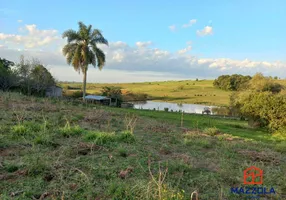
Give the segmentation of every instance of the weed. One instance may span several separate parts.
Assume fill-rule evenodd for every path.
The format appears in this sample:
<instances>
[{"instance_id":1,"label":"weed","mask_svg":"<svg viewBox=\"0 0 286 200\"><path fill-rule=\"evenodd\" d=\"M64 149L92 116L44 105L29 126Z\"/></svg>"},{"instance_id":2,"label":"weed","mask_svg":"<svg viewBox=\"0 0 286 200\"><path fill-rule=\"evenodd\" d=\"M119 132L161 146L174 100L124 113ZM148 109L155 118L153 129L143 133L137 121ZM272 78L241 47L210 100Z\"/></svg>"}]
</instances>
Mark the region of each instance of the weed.
<instances>
[{"instance_id":1,"label":"weed","mask_svg":"<svg viewBox=\"0 0 286 200\"><path fill-rule=\"evenodd\" d=\"M107 143L114 142L116 140L116 136L114 132L109 133L107 132L101 132L92 131L88 132L88 133L84 135L84 139L87 141L93 142L94 143L98 145L102 145Z\"/></svg>"},{"instance_id":2,"label":"weed","mask_svg":"<svg viewBox=\"0 0 286 200\"><path fill-rule=\"evenodd\" d=\"M67 137L81 135L84 131L81 127L77 125L75 126L70 126L70 124L68 120L66 120L66 124L63 128L59 128L59 130L60 134L61 134L65 137Z\"/></svg>"},{"instance_id":3,"label":"weed","mask_svg":"<svg viewBox=\"0 0 286 200\"><path fill-rule=\"evenodd\" d=\"M17 125L12 126L12 132L15 137L20 136L24 136L28 133L29 129L24 125L19 124Z\"/></svg>"},{"instance_id":4,"label":"weed","mask_svg":"<svg viewBox=\"0 0 286 200\"><path fill-rule=\"evenodd\" d=\"M33 140L34 145L35 144L48 145L52 145L54 144L50 135L51 134L43 133L38 133Z\"/></svg>"},{"instance_id":5,"label":"weed","mask_svg":"<svg viewBox=\"0 0 286 200\"><path fill-rule=\"evenodd\" d=\"M119 141L122 141L127 143L131 143L135 141L135 137L133 133L130 131L124 131L120 133L120 135L119 133L117 137Z\"/></svg>"},{"instance_id":6,"label":"weed","mask_svg":"<svg viewBox=\"0 0 286 200\"><path fill-rule=\"evenodd\" d=\"M208 128L204 129L204 133L205 133L212 136L216 135L220 133L220 130L218 128L214 127L210 128Z\"/></svg>"},{"instance_id":7,"label":"weed","mask_svg":"<svg viewBox=\"0 0 286 200\"><path fill-rule=\"evenodd\" d=\"M125 119L124 122L126 127L126 131L129 131L132 135L134 132L134 128L135 130L137 119L138 119L137 116L133 115L135 114L131 115L130 114L128 115L129 114L125 115Z\"/></svg>"}]
</instances>

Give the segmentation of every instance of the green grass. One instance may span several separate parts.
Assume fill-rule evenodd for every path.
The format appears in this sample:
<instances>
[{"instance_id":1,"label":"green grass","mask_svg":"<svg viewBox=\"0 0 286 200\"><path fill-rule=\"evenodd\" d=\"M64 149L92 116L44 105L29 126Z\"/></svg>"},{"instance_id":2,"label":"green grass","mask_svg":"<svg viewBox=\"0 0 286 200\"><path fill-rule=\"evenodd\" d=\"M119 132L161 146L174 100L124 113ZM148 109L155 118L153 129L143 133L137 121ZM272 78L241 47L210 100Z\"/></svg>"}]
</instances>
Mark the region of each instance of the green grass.
<instances>
[{"instance_id":1,"label":"green grass","mask_svg":"<svg viewBox=\"0 0 286 200\"><path fill-rule=\"evenodd\" d=\"M101 87L108 86L117 86L121 87L123 91L128 91L136 93L144 93L148 95L149 99L160 101L165 101L177 103L193 103L197 104L218 105L228 105L229 101L229 96L231 92L221 90L213 87L213 80L201 80L197 81L189 80L183 81L173 81L155 82L133 83L107 84L87 83L87 92L93 94L100 94ZM81 83L62 83L61 86L65 88L68 86L77 87L81 87ZM67 90L66 89L67 93L72 93L78 90Z\"/></svg>"},{"instance_id":2,"label":"green grass","mask_svg":"<svg viewBox=\"0 0 286 200\"><path fill-rule=\"evenodd\" d=\"M286 193L286 156L285 141L276 140L263 129L252 129L247 127L247 122L199 115L184 115L183 125L181 128L181 114L155 111L149 111L103 107L94 108L88 105L75 105L71 102L65 102L23 96L13 93L9 96L5 92L0 97L0 176L1 180L0 189L0 199L39 199L44 196L48 199L166 199L184 199L189 200L192 192L197 191L199 195L199 200L210 199L244 199L246 196L231 196L230 187L242 186L243 170L253 165L259 167L264 170L264 186L269 187L273 186L277 194L271 197L267 195L268 199L283 199L282 195ZM16 120L21 116L23 121ZM135 121L131 129L129 125Z\"/></svg>"}]
</instances>

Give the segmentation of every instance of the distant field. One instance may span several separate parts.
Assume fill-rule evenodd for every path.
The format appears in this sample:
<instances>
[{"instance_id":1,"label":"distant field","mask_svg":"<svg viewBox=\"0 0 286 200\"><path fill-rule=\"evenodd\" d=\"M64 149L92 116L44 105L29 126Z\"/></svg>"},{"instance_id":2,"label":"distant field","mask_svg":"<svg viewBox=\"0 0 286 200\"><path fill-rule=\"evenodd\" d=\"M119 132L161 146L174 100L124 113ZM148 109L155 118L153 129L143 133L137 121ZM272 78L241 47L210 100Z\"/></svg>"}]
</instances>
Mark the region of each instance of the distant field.
<instances>
[{"instance_id":1,"label":"distant field","mask_svg":"<svg viewBox=\"0 0 286 200\"><path fill-rule=\"evenodd\" d=\"M192 103L196 104L217 105L228 105L229 101L229 96L232 92L220 90L213 87L213 80L201 80L197 81L189 80L183 81L173 81L155 82L133 83L111 84L103 84L91 83L87 84L87 92L93 94L100 94L101 87L108 86L118 86L125 90L136 93L146 93L149 97L149 99L161 101L173 102L180 103ZM68 86L77 87L81 87L81 83L60 83L65 89Z\"/></svg>"}]
</instances>

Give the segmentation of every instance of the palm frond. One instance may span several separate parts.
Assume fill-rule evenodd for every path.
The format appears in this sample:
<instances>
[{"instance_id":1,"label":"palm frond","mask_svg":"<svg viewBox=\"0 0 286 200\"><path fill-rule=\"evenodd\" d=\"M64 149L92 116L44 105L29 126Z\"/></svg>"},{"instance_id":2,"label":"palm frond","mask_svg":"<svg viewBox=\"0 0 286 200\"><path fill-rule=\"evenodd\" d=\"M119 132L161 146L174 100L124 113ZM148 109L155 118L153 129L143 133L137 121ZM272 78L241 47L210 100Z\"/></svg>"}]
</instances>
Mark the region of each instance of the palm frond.
<instances>
[{"instance_id":1,"label":"palm frond","mask_svg":"<svg viewBox=\"0 0 286 200\"><path fill-rule=\"evenodd\" d=\"M62 36L63 38L67 38L67 43L62 50L63 54L66 58L68 64L73 66L75 70L79 72L87 70L88 64L92 64L95 68L96 66L101 70L105 64L105 55L102 50L98 48L96 44L104 44L108 45L108 41L104 37L99 29L92 29L91 25L87 26L82 22L78 22L79 30L75 31L71 29L64 32Z\"/></svg>"},{"instance_id":2,"label":"palm frond","mask_svg":"<svg viewBox=\"0 0 286 200\"><path fill-rule=\"evenodd\" d=\"M94 29L91 36L92 40L91 38L91 43L99 44L103 44L108 45L108 43L107 39L104 38L100 30L96 29Z\"/></svg>"},{"instance_id":3,"label":"palm frond","mask_svg":"<svg viewBox=\"0 0 286 200\"><path fill-rule=\"evenodd\" d=\"M62 34L62 38L67 38L67 42L70 43L76 41L81 40L80 35L75 31L71 29L66 31Z\"/></svg>"},{"instance_id":4,"label":"palm frond","mask_svg":"<svg viewBox=\"0 0 286 200\"><path fill-rule=\"evenodd\" d=\"M65 45L62 50L63 54L66 58L68 64L70 65L72 62L73 57L77 46L77 43L68 43L70 44Z\"/></svg>"},{"instance_id":5,"label":"palm frond","mask_svg":"<svg viewBox=\"0 0 286 200\"><path fill-rule=\"evenodd\" d=\"M77 23L79 24L79 34L82 39L82 40L86 40L86 42L89 38L88 27L82 22Z\"/></svg>"},{"instance_id":6,"label":"palm frond","mask_svg":"<svg viewBox=\"0 0 286 200\"><path fill-rule=\"evenodd\" d=\"M81 45L77 45L76 50L75 48L74 54L72 60L72 64L75 70L78 71L80 70L82 61L81 54Z\"/></svg>"},{"instance_id":7,"label":"palm frond","mask_svg":"<svg viewBox=\"0 0 286 200\"><path fill-rule=\"evenodd\" d=\"M105 64L105 56L104 52L95 45L93 45L93 52L95 53L97 61L97 67L101 70Z\"/></svg>"},{"instance_id":8,"label":"palm frond","mask_svg":"<svg viewBox=\"0 0 286 200\"><path fill-rule=\"evenodd\" d=\"M90 54L89 57L90 60L89 61L95 68L96 66L96 62L97 64L96 60L96 56L94 52L93 51L89 51Z\"/></svg>"}]
</instances>

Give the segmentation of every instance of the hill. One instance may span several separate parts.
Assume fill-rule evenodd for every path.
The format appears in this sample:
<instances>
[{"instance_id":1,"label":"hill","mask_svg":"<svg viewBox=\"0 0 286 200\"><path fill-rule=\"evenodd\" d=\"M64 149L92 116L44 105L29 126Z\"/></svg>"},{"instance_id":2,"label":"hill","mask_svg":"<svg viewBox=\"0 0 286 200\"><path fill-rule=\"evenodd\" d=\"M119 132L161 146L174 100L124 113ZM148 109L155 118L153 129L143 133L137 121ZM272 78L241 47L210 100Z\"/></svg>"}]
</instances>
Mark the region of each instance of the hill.
<instances>
[{"instance_id":1,"label":"hill","mask_svg":"<svg viewBox=\"0 0 286 200\"><path fill-rule=\"evenodd\" d=\"M148 95L149 99L159 101L163 101L179 103L192 103L196 104L217 105L227 105L229 102L229 96L231 92L218 89L213 86L213 80L201 80L197 81L187 80L182 81L171 81L155 82L133 83L104 84L96 83L87 83L87 92L93 94L99 94L102 87L107 86L116 86L120 87L124 90L136 93L144 93ZM62 87L67 88L67 86L76 87L81 87L81 83L61 83ZM76 90L67 90L68 93L74 92Z\"/></svg>"},{"instance_id":2,"label":"hill","mask_svg":"<svg viewBox=\"0 0 286 200\"><path fill-rule=\"evenodd\" d=\"M263 129L248 128L245 121L222 119L199 115L183 115L183 121L181 113L174 113L105 107L96 107L71 101L53 100L24 96L12 93L1 93L0 100L0 148L1 160L0 175L1 181L0 190L2 199L122 199L190 199L191 193L195 191L199 193L199 199L242 199L246 196L230 194L230 188L243 186L243 170L253 165L264 170L264 179L263 187L274 187L276 195L265 194L265 198L283 198L286 186L286 144L275 140Z\"/></svg>"}]
</instances>

